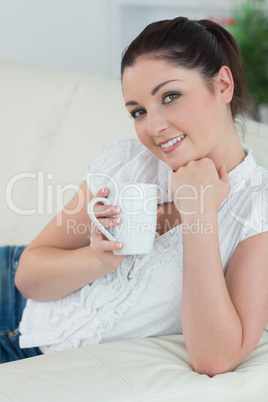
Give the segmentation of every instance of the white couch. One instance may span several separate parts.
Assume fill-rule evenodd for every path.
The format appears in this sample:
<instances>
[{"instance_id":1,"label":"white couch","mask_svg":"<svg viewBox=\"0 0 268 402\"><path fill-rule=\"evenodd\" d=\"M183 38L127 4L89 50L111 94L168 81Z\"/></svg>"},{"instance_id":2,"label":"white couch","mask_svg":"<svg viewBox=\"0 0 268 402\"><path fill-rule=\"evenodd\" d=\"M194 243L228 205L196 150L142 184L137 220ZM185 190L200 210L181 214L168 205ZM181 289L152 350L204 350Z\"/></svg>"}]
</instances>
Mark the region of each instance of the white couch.
<instances>
[{"instance_id":1,"label":"white couch","mask_svg":"<svg viewBox=\"0 0 268 402\"><path fill-rule=\"evenodd\" d=\"M124 107L119 82L94 76L69 74L0 61L0 131L1 135L0 182L1 193L0 204L1 211L0 244L27 244L42 228L71 196L82 179L87 167L97 155L103 145L117 138L135 136L132 124ZM141 401L162 402L180 401L187 402L199 401L214 402L268 402L268 332L265 331L255 351L232 372L212 377L195 373L192 369L182 335L177 335L109 343L41 356L0 366L0 402L62 401L123 402ZM268 127L252 122L247 122L245 142L254 149L254 154L258 162L268 168Z\"/></svg>"}]
</instances>

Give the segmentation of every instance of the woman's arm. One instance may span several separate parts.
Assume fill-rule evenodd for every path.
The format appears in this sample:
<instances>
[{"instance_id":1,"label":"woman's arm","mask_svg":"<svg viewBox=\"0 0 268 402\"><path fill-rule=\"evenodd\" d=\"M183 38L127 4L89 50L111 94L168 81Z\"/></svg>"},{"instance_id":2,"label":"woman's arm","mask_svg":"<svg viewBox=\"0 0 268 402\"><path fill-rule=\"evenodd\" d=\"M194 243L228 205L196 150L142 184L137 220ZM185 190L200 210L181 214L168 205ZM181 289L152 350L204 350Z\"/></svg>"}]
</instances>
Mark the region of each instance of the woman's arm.
<instances>
[{"instance_id":1,"label":"woman's arm","mask_svg":"<svg viewBox=\"0 0 268 402\"><path fill-rule=\"evenodd\" d=\"M15 279L15 284L24 297L40 301L45 301L58 299L74 292L84 286L91 283L97 279L111 271L111 267L107 263L107 270L105 263L102 263L90 246L91 226L91 222L87 213L87 206L90 200L94 197L88 187L86 182L83 182L76 194L66 207L58 214L28 246L21 255ZM107 250L116 249L115 243L111 242L99 241L98 244L102 242ZM97 196L107 196L108 192L107 190L102 194L98 193ZM119 260L116 260L113 269L120 264ZM112 254L111 258L119 257ZM114 210L112 214L117 214Z\"/></svg>"},{"instance_id":2,"label":"woman's arm","mask_svg":"<svg viewBox=\"0 0 268 402\"><path fill-rule=\"evenodd\" d=\"M268 322L268 269L267 265L268 257L267 245L268 237L267 233L255 236L244 241L237 247L229 265L225 281L219 253L219 248L215 229L215 236L194 234L184 236L184 259L182 313L182 323L185 340L194 368L198 372L213 375L233 370L256 346Z\"/></svg>"},{"instance_id":3,"label":"woman's arm","mask_svg":"<svg viewBox=\"0 0 268 402\"><path fill-rule=\"evenodd\" d=\"M214 167L206 160L201 160L190 165L187 170L181 172L177 182L177 188L183 183L190 182L196 190L201 182L204 188L208 188L204 198L205 202L200 204L202 192L198 191L198 197L187 202L183 196L179 203L181 212L191 212L185 214L181 213L183 225L190 227L193 223L198 224L202 218L203 227L210 228L207 232L183 230L183 284L182 307L182 326L186 344L194 368L197 372L206 374L211 376L233 370L256 346L268 320L268 269L267 264L268 258L267 243L268 237L267 233L255 236L244 241L238 246L233 255L225 279L223 272L219 247L217 211L224 193L228 187L226 173L221 169L219 178L210 174ZM213 187L207 187L210 181ZM201 212L202 205L206 206Z\"/></svg>"}]
</instances>

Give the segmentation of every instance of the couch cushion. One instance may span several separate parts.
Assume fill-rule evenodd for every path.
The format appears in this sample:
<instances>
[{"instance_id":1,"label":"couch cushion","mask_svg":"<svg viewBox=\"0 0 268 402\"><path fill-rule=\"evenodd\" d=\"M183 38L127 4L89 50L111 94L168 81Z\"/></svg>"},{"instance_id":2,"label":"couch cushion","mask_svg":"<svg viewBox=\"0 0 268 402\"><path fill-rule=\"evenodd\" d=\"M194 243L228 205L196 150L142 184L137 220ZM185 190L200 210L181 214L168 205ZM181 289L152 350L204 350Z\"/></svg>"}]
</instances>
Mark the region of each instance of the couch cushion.
<instances>
[{"instance_id":1,"label":"couch cushion","mask_svg":"<svg viewBox=\"0 0 268 402\"><path fill-rule=\"evenodd\" d=\"M14 233L18 231L20 211L28 209L29 191L33 186L33 178L51 146L58 131L61 126L65 110L77 87L77 79L75 75L60 73L48 70L6 62L0 62L0 103L1 117L0 126L1 134L0 187L1 191L0 206L1 214L0 237L1 244L13 242ZM6 201L4 195L6 187L8 197ZM31 206L36 206L36 202L31 201Z\"/></svg>"},{"instance_id":2,"label":"couch cushion","mask_svg":"<svg viewBox=\"0 0 268 402\"><path fill-rule=\"evenodd\" d=\"M169 402L181 401L186 402L202 401L207 402L241 402L250 401L267 402L268 388L267 380L268 372L268 333L265 331L255 350L232 372L214 376L213 378L195 373L192 368L182 335L177 335L116 342L97 345L64 352L53 353L16 362L0 365L0 402L48 402L56 402L61 401L70 402L87 400L97 402L132 402L136 401Z\"/></svg>"}]
</instances>

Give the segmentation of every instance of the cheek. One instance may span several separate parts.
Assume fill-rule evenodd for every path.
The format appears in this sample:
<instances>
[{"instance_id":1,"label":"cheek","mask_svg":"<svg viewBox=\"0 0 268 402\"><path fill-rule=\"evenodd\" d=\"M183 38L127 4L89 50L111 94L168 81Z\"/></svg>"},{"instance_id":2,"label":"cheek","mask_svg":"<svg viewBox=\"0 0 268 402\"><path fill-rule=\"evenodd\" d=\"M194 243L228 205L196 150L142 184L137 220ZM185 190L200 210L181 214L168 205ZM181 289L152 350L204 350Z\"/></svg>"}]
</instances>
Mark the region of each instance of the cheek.
<instances>
[{"instance_id":1,"label":"cheek","mask_svg":"<svg viewBox=\"0 0 268 402\"><path fill-rule=\"evenodd\" d=\"M142 122L137 122L139 123L134 123L135 130L138 138L141 143L145 145L149 142L149 137L146 133L145 127L140 123Z\"/></svg>"},{"instance_id":2,"label":"cheek","mask_svg":"<svg viewBox=\"0 0 268 402\"><path fill-rule=\"evenodd\" d=\"M217 118L217 111L215 108L215 101L213 102L211 101L211 97L207 96L200 97L193 100L184 108L180 110L180 119L181 123L186 125L189 129L198 129L198 131L209 131L210 126L214 126L214 122Z\"/></svg>"}]
</instances>

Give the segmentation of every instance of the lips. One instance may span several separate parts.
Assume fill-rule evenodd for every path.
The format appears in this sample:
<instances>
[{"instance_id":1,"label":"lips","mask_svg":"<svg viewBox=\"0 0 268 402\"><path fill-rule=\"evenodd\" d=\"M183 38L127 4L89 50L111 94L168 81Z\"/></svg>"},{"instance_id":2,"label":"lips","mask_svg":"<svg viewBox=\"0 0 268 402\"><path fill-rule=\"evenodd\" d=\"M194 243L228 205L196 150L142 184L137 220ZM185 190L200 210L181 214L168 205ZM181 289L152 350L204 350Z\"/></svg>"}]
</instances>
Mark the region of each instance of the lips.
<instances>
[{"instance_id":1,"label":"lips","mask_svg":"<svg viewBox=\"0 0 268 402\"><path fill-rule=\"evenodd\" d=\"M186 135L187 134L183 134L183 135L177 137L170 140L167 140L159 143L159 144L163 150L167 150L172 147L177 143L184 139Z\"/></svg>"}]
</instances>

